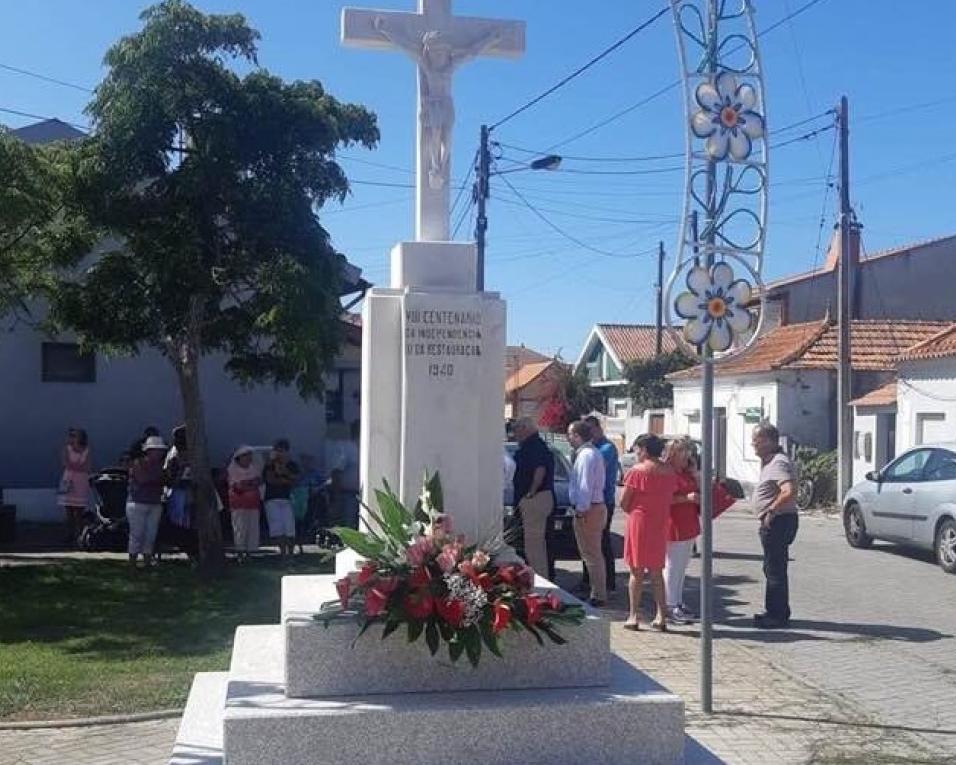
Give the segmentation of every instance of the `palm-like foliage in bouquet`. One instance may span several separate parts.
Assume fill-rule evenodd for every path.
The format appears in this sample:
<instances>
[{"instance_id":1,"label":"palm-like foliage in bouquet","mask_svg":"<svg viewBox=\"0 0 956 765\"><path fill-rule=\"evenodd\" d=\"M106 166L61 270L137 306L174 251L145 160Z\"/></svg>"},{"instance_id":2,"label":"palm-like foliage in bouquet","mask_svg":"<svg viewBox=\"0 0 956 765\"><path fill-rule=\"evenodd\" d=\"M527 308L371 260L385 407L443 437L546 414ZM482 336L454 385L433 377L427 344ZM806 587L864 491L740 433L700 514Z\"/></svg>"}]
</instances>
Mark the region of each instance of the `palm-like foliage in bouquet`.
<instances>
[{"instance_id":1,"label":"palm-like foliage in bouquet","mask_svg":"<svg viewBox=\"0 0 956 765\"><path fill-rule=\"evenodd\" d=\"M366 506L366 531L338 527L333 530L345 545L364 558L361 568L336 582L340 601L325 604L315 618L326 623L345 612L357 613L362 623L360 636L375 624L383 624L383 639L405 626L408 642L416 642L423 635L432 656L446 643L450 659L455 663L464 653L473 666L477 666L484 648L500 658L506 632L527 632L543 646L546 638L557 644L566 643L557 626L580 624L586 615L582 606L564 603L554 592L547 594L533 591L534 573L528 565L504 559L505 542L501 536L483 543L466 545L463 537L454 534L451 517L444 512L441 482L438 473L425 478L422 494L413 510L407 509L387 484L375 493L378 510Z\"/></svg>"}]
</instances>

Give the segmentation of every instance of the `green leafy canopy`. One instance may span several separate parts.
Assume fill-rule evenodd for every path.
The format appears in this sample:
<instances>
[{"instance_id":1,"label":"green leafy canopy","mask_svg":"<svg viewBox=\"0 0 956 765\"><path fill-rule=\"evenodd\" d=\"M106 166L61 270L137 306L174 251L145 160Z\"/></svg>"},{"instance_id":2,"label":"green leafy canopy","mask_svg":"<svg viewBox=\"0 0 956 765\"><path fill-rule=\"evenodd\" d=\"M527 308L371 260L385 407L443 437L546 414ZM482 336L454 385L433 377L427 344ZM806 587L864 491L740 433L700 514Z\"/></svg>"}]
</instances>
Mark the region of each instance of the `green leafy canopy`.
<instances>
[{"instance_id":1,"label":"green leafy canopy","mask_svg":"<svg viewBox=\"0 0 956 765\"><path fill-rule=\"evenodd\" d=\"M649 409L669 408L673 403L673 386L665 379L668 374L691 367L697 363L689 354L679 350L658 355L650 359L628 362L623 370L627 385L628 395L639 412Z\"/></svg>"}]
</instances>

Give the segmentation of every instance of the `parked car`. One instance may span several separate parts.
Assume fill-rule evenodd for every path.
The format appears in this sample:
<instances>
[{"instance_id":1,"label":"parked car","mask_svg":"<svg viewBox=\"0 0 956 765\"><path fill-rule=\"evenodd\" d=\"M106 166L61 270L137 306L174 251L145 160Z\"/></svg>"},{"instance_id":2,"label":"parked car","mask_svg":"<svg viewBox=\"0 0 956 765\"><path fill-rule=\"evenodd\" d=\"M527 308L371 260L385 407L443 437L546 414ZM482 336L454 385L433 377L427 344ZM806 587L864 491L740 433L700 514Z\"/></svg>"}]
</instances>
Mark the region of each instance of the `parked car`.
<instances>
[{"instance_id":1,"label":"parked car","mask_svg":"<svg viewBox=\"0 0 956 765\"><path fill-rule=\"evenodd\" d=\"M848 543L854 548L867 548L877 539L934 551L939 564L947 573L956 573L956 442L917 446L909 449L881 470L867 473L865 480L853 486L847 493L843 503L844 529Z\"/></svg>"},{"instance_id":2,"label":"parked car","mask_svg":"<svg viewBox=\"0 0 956 765\"><path fill-rule=\"evenodd\" d=\"M569 488L571 464L568 458L554 445L549 445L555 461L554 483L555 499L555 507L548 521L546 538L549 562L549 579L554 577L554 560L577 560L579 556L573 529L573 515L570 509ZM504 525L506 534L514 534L516 547L521 547L520 518L516 517L514 510L513 485L506 481L503 493L503 500L505 516ZM519 445L514 442L505 442L505 452L513 458Z\"/></svg>"}]
</instances>

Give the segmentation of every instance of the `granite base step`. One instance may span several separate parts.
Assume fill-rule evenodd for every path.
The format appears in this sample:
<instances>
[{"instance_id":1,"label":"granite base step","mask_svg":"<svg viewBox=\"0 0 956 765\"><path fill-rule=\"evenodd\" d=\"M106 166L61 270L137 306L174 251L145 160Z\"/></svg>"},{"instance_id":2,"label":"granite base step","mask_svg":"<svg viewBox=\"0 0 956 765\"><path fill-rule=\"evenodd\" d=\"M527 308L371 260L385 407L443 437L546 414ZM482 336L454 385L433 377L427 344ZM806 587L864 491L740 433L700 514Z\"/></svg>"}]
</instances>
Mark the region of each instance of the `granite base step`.
<instances>
[{"instance_id":1,"label":"granite base step","mask_svg":"<svg viewBox=\"0 0 956 765\"><path fill-rule=\"evenodd\" d=\"M463 765L574 765L598 762L610 765L641 763L666 765L683 762L684 710L682 701L616 656L611 659L610 685L600 687L375 694L303 699L287 697L282 681L283 637L280 627L243 628L237 630L232 666L227 684L223 718L223 751L228 765L334 765L360 762L366 765L447 765L450 761ZM189 721L184 718L183 730L190 732Z\"/></svg>"},{"instance_id":2,"label":"granite base step","mask_svg":"<svg viewBox=\"0 0 956 765\"><path fill-rule=\"evenodd\" d=\"M333 575L283 577L281 616L285 643L284 686L288 697L321 697L359 694L604 686L609 681L610 651L609 622L580 601L539 576L535 588L542 593L556 593L563 602L584 607L587 616L581 625L562 625L558 629L567 644L558 645L545 638L542 646L528 633L508 630L499 641L503 658L493 657L486 649L478 667L474 667L463 657L453 664L444 645L432 656L423 637L409 644L404 627L382 640L382 626L375 625L360 637L361 620L357 614L344 614L324 625L313 618L324 603L338 601Z\"/></svg>"},{"instance_id":3,"label":"granite base step","mask_svg":"<svg viewBox=\"0 0 956 765\"><path fill-rule=\"evenodd\" d=\"M195 675L174 746L170 765L224 765L223 744L223 720L229 672L204 672Z\"/></svg>"}]
</instances>

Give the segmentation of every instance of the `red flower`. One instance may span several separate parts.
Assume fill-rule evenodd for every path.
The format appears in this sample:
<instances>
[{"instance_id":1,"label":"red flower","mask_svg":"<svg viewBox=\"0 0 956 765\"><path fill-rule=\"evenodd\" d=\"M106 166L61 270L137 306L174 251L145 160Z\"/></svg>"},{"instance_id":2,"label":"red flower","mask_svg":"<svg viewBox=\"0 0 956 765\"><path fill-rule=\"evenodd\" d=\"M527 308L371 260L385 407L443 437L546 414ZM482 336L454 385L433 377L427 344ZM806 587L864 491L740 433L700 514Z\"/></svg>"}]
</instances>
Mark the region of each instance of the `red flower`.
<instances>
[{"instance_id":1,"label":"red flower","mask_svg":"<svg viewBox=\"0 0 956 765\"><path fill-rule=\"evenodd\" d=\"M365 587L371 580L375 576L376 566L373 562L368 562L362 566L358 573L357 580L358 586Z\"/></svg>"},{"instance_id":2,"label":"red flower","mask_svg":"<svg viewBox=\"0 0 956 765\"><path fill-rule=\"evenodd\" d=\"M551 592L547 597L546 601L549 608L555 611L560 611L562 607L562 602L555 592Z\"/></svg>"},{"instance_id":3,"label":"red flower","mask_svg":"<svg viewBox=\"0 0 956 765\"><path fill-rule=\"evenodd\" d=\"M466 561L458 564L458 571L463 575L469 578L470 580L475 581L477 572L471 562Z\"/></svg>"},{"instance_id":4,"label":"red flower","mask_svg":"<svg viewBox=\"0 0 956 765\"><path fill-rule=\"evenodd\" d=\"M525 620L528 625L533 625L540 621L542 614L542 601L538 595L528 595L521 599L526 609L526 616Z\"/></svg>"},{"instance_id":5,"label":"red flower","mask_svg":"<svg viewBox=\"0 0 956 765\"><path fill-rule=\"evenodd\" d=\"M348 577L344 577L335 582L335 586L339 596L341 606L343 610L348 608L349 597L351 589L351 583Z\"/></svg>"},{"instance_id":6,"label":"red flower","mask_svg":"<svg viewBox=\"0 0 956 765\"><path fill-rule=\"evenodd\" d=\"M381 614L385 609L388 599L388 595L373 587L365 592L365 614L370 617L375 617Z\"/></svg>"},{"instance_id":7,"label":"red flower","mask_svg":"<svg viewBox=\"0 0 956 765\"><path fill-rule=\"evenodd\" d=\"M431 581L431 577L430 573L426 567L417 567L411 573L409 579L409 584L411 588L416 589L427 587Z\"/></svg>"},{"instance_id":8,"label":"red flower","mask_svg":"<svg viewBox=\"0 0 956 765\"><path fill-rule=\"evenodd\" d=\"M398 577L393 575L394 576L379 578L375 584L375 589L377 589L384 594L387 595L394 591L397 587L399 583Z\"/></svg>"},{"instance_id":9,"label":"red flower","mask_svg":"<svg viewBox=\"0 0 956 765\"><path fill-rule=\"evenodd\" d=\"M439 600L435 604L435 609L443 620L450 625L457 628L462 626L465 613L465 605L461 600L449 598L444 598Z\"/></svg>"},{"instance_id":10,"label":"red flower","mask_svg":"<svg viewBox=\"0 0 956 765\"><path fill-rule=\"evenodd\" d=\"M493 615L492 630L494 634L498 634L507 628L511 620L511 611L510 607L506 605L499 600L494 603L493 608Z\"/></svg>"},{"instance_id":11,"label":"red flower","mask_svg":"<svg viewBox=\"0 0 956 765\"><path fill-rule=\"evenodd\" d=\"M486 592L490 591L494 586L494 580L486 571L480 574L473 580L476 585Z\"/></svg>"},{"instance_id":12,"label":"red flower","mask_svg":"<svg viewBox=\"0 0 956 765\"><path fill-rule=\"evenodd\" d=\"M519 587L529 590L534 586L535 575L534 571L530 566L524 565L517 572L516 577L516 581Z\"/></svg>"},{"instance_id":13,"label":"red flower","mask_svg":"<svg viewBox=\"0 0 956 765\"><path fill-rule=\"evenodd\" d=\"M514 585L516 578L516 572L514 566L506 565L508 566L503 566L497 569L496 575L499 582L509 585Z\"/></svg>"},{"instance_id":14,"label":"red flower","mask_svg":"<svg viewBox=\"0 0 956 765\"><path fill-rule=\"evenodd\" d=\"M435 607L435 603L434 599L428 591L424 589L419 589L408 594L405 598L403 604L405 611L410 618L418 620L425 620L431 615Z\"/></svg>"}]
</instances>

